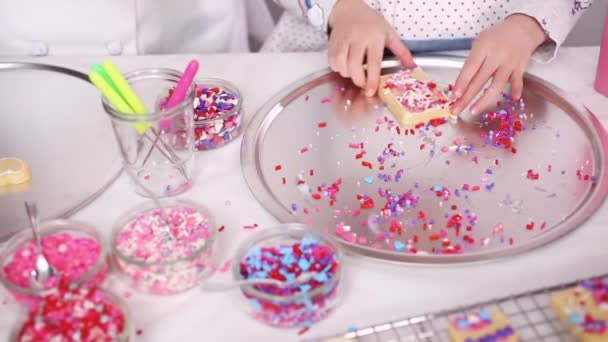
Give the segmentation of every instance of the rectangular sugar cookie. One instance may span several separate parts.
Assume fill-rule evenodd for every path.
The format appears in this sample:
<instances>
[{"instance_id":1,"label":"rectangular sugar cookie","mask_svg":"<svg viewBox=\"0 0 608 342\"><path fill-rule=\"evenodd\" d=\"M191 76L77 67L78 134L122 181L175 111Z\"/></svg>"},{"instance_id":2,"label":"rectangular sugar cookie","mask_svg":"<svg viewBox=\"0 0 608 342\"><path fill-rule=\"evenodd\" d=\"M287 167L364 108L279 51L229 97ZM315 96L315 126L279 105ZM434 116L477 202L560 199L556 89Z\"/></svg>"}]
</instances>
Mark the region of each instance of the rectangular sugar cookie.
<instances>
[{"instance_id":1,"label":"rectangular sugar cookie","mask_svg":"<svg viewBox=\"0 0 608 342\"><path fill-rule=\"evenodd\" d=\"M487 311L481 311L470 313L465 316L458 317L450 323L448 330L450 341L455 342L476 342L489 341L512 342L517 342L518 338L517 334L505 315L498 311L489 312Z\"/></svg>"},{"instance_id":2,"label":"rectangular sugar cookie","mask_svg":"<svg viewBox=\"0 0 608 342\"><path fill-rule=\"evenodd\" d=\"M576 336L583 342L608 342L608 278L595 278L597 279L588 280L581 282L578 287L571 288L555 293L551 299L551 306L558 316L563 324Z\"/></svg>"},{"instance_id":3,"label":"rectangular sugar cookie","mask_svg":"<svg viewBox=\"0 0 608 342\"><path fill-rule=\"evenodd\" d=\"M450 106L452 102L444 91L436 83L432 82L427 74L419 68L401 70L396 73L382 76L380 82L378 94L381 100L386 103L388 108L403 126L408 128L420 123L425 123L435 119L442 118L446 119L450 117Z\"/></svg>"}]
</instances>

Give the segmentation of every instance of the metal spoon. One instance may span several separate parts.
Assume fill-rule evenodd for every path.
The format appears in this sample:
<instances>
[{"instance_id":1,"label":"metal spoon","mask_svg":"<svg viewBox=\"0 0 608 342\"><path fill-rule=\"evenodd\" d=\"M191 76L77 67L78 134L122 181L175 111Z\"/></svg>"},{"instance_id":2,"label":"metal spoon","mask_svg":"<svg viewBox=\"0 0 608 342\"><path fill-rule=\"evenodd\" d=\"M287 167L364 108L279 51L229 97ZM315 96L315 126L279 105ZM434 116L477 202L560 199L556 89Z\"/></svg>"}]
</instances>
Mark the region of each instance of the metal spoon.
<instances>
[{"instance_id":1,"label":"metal spoon","mask_svg":"<svg viewBox=\"0 0 608 342\"><path fill-rule=\"evenodd\" d=\"M39 222L38 210L35 202L25 202L25 206L26 210L34 237L36 246L36 253L37 253L35 265L35 269L31 271L30 280L30 286L37 289L43 288L48 279L58 276L59 272L52 266L48 262L43 253L41 243L41 239L38 226Z\"/></svg>"},{"instance_id":2,"label":"metal spoon","mask_svg":"<svg viewBox=\"0 0 608 342\"><path fill-rule=\"evenodd\" d=\"M229 282L221 283L211 282L203 284L202 288L206 291L216 292L219 291L224 291L243 286L260 285L271 285L283 288L291 286L305 283L311 280L318 273L314 272L304 272L294 279L290 281L283 281L275 279L248 279L240 280Z\"/></svg>"}]
</instances>

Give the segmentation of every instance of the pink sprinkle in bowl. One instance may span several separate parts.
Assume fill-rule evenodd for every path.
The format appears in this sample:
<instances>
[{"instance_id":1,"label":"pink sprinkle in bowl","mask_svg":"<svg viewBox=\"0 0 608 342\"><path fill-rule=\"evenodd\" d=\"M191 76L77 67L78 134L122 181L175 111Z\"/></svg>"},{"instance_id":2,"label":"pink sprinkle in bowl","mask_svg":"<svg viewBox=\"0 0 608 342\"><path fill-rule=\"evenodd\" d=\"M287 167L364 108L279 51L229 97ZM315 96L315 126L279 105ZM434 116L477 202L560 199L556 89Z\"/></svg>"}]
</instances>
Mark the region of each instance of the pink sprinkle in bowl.
<instances>
[{"instance_id":1,"label":"pink sprinkle in bowl","mask_svg":"<svg viewBox=\"0 0 608 342\"><path fill-rule=\"evenodd\" d=\"M155 214L159 210L152 201L134 207L118 219L114 227L111 240L113 260L123 279L133 288L143 293L162 296L178 294L200 286L213 272L215 267L214 256L216 236L216 228L210 212L196 202L183 199L161 199L161 203L167 212L188 211L182 215L171 216L171 221L176 223L172 229L163 230L158 228L159 218L146 219L151 213ZM193 226L188 226L188 222L199 222ZM193 227L197 230L186 230ZM140 223L146 221L146 226Z\"/></svg>"},{"instance_id":2,"label":"pink sprinkle in bowl","mask_svg":"<svg viewBox=\"0 0 608 342\"><path fill-rule=\"evenodd\" d=\"M101 285L107 276L109 264L108 254L109 250L107 244L97 229L85 223L72 220L52 220L43 222L39 225L43 252L51 265L57 269L61 276L76 285L97 286ZM59 278L52 278L48 280L43 289L35 289L31 287L29 282L31 271L35 269L36 250L32 233L29 228L24 228L21 232L12 237L0 253L0 282L19 304L33 307L37 305L41 296L48 294L54 290L59 282Z\"/></svg>"}]
</instances>

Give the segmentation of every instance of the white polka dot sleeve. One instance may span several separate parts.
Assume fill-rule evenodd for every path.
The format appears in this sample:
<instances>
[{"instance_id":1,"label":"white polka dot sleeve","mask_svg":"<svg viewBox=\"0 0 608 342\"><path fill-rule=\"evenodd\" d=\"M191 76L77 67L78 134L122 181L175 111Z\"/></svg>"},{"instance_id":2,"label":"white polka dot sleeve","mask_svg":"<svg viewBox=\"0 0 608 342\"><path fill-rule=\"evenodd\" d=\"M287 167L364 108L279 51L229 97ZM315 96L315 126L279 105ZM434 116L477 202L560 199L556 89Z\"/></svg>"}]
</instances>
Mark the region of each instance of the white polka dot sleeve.
<instances>
[{"instance_id":1,"label":"white polka dot sleeve","mask_svg":"<svg viewBox=\"0 0 608 342\"><path fill-rule=\"evenodd\" d=\"M406 43L414 53L430 52L465 48L479 33L500 22L510 15L519 13L535 18L547 33L551 41L540 47L534 55L534 59L543 62L549 61L555 57L558 49L585 10L590 6L593 0L365 0L370 7L383 15L386 20ZM325 31L316 29L307 23L306 9L310 2L320 0L274 0L279 4L288 9L263 47L261 51L274 52L317 51L326 47L327 35Z\"/></svg>"},{"instance_id":2,"label":"white polka dot sleeve","mask_svg":"<svg viewBox=\"0 0 608 342\"><path fill-rule=\"evenodd\" d=\"M550 40L539 48L535 54L534 59L541 62L548 62L555 58L558 49L564 41L581 16L592 4L593 0L528 0L526 1L514 1L512 13L519 13L527 15L536 19L545 31Z\"/></svg>"}]
</instances>

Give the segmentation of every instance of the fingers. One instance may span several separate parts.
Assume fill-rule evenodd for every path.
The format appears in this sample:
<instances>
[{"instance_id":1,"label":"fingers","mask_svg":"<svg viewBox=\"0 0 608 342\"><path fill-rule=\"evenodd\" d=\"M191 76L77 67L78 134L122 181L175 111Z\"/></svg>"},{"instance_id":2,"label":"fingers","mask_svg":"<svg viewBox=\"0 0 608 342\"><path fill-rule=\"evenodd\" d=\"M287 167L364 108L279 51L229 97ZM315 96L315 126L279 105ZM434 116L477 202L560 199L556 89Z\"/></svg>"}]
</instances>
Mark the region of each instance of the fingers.
<instances>
[{"instance_id":1,"label":"fingers","mask_svg":"<svg viewBox=\"0 0 608 342\"><path fill-rule=\"evenodd\" d=\"M339 73L343 77L349 77L348 70L348 66L347 62L349 54L349 44L347 40L343 36L339 35L332 35L329 42L328 49L328 58L330 66L332 70Z\"/></svg>"},{"instance_id":2,"label":"fingers","mask_svg":"<svg viewBox=\"0 0 608 342\"><path fill-rule=\"evenodd\" d=\"M358 43L356 44L351 44L349 49L348 64L348 74L351 78L354 84L361 88L365 87L366 83L366 79L365 72L363 66L363 60L365 55L366 49L366 44Z\"/></svg>"},{"instance_id":3,"label":"fingers","mask_svg":"<svg viewBox=\"0 0 608 342\"><path fill-rule=\"evenodd\" d=\"M416 66L411 53L405 45L400 39L398 35L392 30L390 30L387 37L386 42L386 46L401 62L404 67L412 68Z\"/></svg>"},{"instance_id":4,"label":"fingers","mask_svg":"<svg viewBox=\"0 0 608 342\"><path fill-rule=\"evenodd\" d=\"M376 92L378 87L380 75L381 66L383 55L384 46L380 43L375 43L368 47L367 54L367 82L365 86L365 96L373 96Z\"/></svg>"},{"instance_id":5,"label":"fingers","mask_svg":"<svg viewBox=\"0 0 608 342\"><path fill-rule=\"evenodd\" d=\"M454 89L454 93L457 98L461 97L465 92L469 86L474 77L477 73L481 67L485 58L485 54L481 53L481 50L474 48L471 52L466 61L455 83Z\"/></svg>"},{"instance_id":6,"label":"fingers","mask_svg":"<svg viewBox=\"0 0 608 342\"><path fill-rule=\"evenodd\" d=\"M474 98L482 89L485 84L496 71L498 66L491 65L488 63L483 63L478 71L470 82L468 86L460 98L456 102L453 107L452 112L457 115L461 113L470 103ZM473 111L472 114L476 114Z\"/></svg>"},{"instance_id":7,"label":"fingers","mask_svg":"<svg viewBox=\"0 0 608 342\"><path fill-rule=\"evenodd\" d=\"M474 114L479 113L485 109L493 104L502 93L509 79L510 75L510 71L505 68L501 68L494 74L492 82L490 86L481 98L472 106L471 113Z\"/></svg>"},{"instance_id":8,"label":"fingers","mask_svg":"<svg viewBox=\"0 0 608 342\"><path fill-rule=\"evenodd\" d=\"M517 100L521 98L523 91L523 73L520 71L514 71L510 78L511 90L511 95L513 99Z\"/></svg>"}]
</instances>

